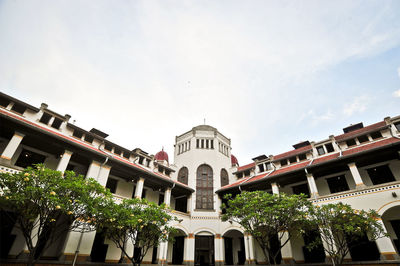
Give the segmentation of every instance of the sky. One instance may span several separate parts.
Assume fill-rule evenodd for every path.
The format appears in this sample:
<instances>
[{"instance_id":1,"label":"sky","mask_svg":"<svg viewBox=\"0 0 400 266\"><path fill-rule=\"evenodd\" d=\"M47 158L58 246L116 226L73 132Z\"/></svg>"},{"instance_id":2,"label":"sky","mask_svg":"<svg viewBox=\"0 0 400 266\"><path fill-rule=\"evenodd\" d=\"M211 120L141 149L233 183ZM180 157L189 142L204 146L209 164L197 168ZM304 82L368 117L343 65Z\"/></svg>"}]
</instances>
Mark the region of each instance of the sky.
<instances>
[{"instance_id":1,"label":"sky","mask_svg":"<svg viewBox=\"0 0 400 266\"><path fill-rule=\"evenodd\" d=\"M232 0L192 1L146 0L46 1L0 0L0 91L39 107L44 102L55 112L72 115L70 122L87 130L94 127L110 135L107 139L129 149L139 147L153 155L164 147L172 159L175 137L204 122L215 127L231 140L232 151L242 166L261 154L278 154L293 149L292 145L304 140L319 141L342 133L342 128L361 121L366 125L380 121L386 116L400 116L400 1L379 0L375 1L333 1L323 0L285 1L238 1Z\"/></svg>"}]
</instances>

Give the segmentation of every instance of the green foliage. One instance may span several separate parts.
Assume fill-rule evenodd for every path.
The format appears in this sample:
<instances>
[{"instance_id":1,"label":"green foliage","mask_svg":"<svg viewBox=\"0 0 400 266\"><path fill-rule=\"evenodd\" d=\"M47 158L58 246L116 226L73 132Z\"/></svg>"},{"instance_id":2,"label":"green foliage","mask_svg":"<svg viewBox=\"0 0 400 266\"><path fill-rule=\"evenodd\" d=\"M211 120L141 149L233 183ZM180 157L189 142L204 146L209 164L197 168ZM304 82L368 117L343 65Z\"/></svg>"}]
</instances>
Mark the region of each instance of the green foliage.
<instances>
[{"instance_id":1,"label":"green foliage","mask_svg":"<svg viewBox=\"0 0 400 266\"><path fill-rule=\"evenodd\" d=\"M282 247L288 243L289 239L300 231L306 221L305 217L307 209L311 207L311 203L306 199L305 195L286 195L284 194L276 195L263 191L259 191L249 192L245 191L233 198L229 195L224 196L228 201L227 207L224 203L221 208L226 210L226 213L222 215L222 220L236 222L241 225L244 229L254 237L261 247L267 260L269 260L269 255L272 257L273 263L276 263L277 256ZM277 252L273 252L274 249L271 245L271 239L278 235L280 245Z\"/></svg>"},{"instance_id":2,"label":"green foliage","mask_svg":"<svg viewBox=\"0 0 400 266\"><path fill-rule=\"evenodd\" d=\"M385 232L379 221L379 215L373 210L368 211L362 210L355 210L349 205L341 203L336 204L330 204L319 206L315 206L311 208L308 216L312 225L315 228L319 228L321 239L317 239L308 246L309 250L317 245L321 244L321 240L325 243L324 248L331 258L334 264L339 265L343 262L344 258L355 243L359 244L358 239L366 234L371 242L386 235Z\"/></svg>"},{"instance_id":3,"label":"green foliage","mask_svg":"<svg viewBox=\"0 0 400 266\"><path fill-rule=\"evenodd\" d=\"M12 216L16 224L23 234L30 254L30 264L34 262L34 258L40 257L47 248L62 235L71 230L88 231L96 229L93 224L101 212L107 201L111 199L112 195L93 179L86 179L82 176L76 176L74 172L68 170L64 173L46 168L42 165L37 165L33 168L29 167L17 174L0 173L0 208L5 211L11 211L17 214L17 216ZM40 241L45 241L44 248L39 250L37 248ZM38 238L39 241L33 241Z\"/></svg>"},{"instance_id":4,"label":"green foliage","mask_svg":"<svg viewBox=\"0 0 400 266\"><path fill-rule=\"evenodd\" d=\"M108 206L107 210L102 216L99 226L99 230L104 232L106 237L114 242L118 248L120 248L125 256L131 261L133 265L139 265L150 248L158 246L160 242L169 240L170 236L174 233L174 229L167 224L176 218L168 214L165 204L159 206L152 202L149 202L145 199L134 199L126 199L120 204L112 203ZM140 248L140 254L128 254L128 243L137 248Z\"/></svg>"}]
</instances>

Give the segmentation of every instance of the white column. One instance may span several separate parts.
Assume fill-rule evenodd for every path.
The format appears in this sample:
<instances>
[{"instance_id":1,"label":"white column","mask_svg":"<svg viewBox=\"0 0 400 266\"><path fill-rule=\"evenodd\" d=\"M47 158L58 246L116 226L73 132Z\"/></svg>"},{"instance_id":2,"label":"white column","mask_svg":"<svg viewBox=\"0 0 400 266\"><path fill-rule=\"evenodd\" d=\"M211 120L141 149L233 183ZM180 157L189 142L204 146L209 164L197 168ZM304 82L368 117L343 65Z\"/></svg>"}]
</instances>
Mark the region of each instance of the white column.
<instances>
[{"instance_id":1,"label":"white column","mask_svg":"<svg viewBox=\"0 0 400 266\"><path fill-rule=\"evenodd\" d=\"M250 235L248 235L248 237L249 253L250 262L251 264L255 264L256 260L255 260L254 243L254 238Z\"/></svg>"},{"instance_id":2,"label":"white column","mask_svg":"<svg viewBox=\"0 0 400 266\"><path fill-rule=\"evenodd\" d=\"M195 239L193 234L189 234L185 239L184 257L184 264L187 265L191 266L194 265L194 261L195 253L194 255L195 243Z\"/></svg>"},{"instance_id":3,"label":"white column","mask_svg":"<svg viewBox=\"0 0 400 266\"><path fill-rule=\"evenodd\" d=\"M7 160L11 161L12 158L20 144L25 135L16 131L15 131L13 136L8 143L5 149L1 155L1 158Z\"/></svg>"},{"instance_id":4,"label":"white column","mask_svg":"<svg viewBox=\"0 0 400 266\"><path fill-rule=\"evenodd\" d=\"M192 195L194 194L190 194L189 196L188 194L187 201L187 211L188 213L192 213L192 200L193 196Z\"/></svg>"},{"instance_id":5,"label":"white column","mask_svg":"<svg viewBox=\"0 0 400 266\"><path fill-rule=\"evenodd\" d=\"M378 239L377 238L376 243L378 248L381 255L381 260L398 260L399 256L396 252L396 250L390 237L383 237ZM382 220L379 218L378 222L380 223L385 233L387 233L386 228Z\"/></svg>"},{"instance_id":6,"label":"white column","mask_svg":"<svg viewBox=\"0 0 400 266\"><path fill-rule=\"evenodd\" d=\"M277 183L272 183L271 186L272 186L272 190L273 194L279 195L279 189Z\"/></svg>"},{"instance_id":7,"label":"white column","mask_svg":"<svg viewBox=\"0 0 400 266\"><path fill-rule=\"evenodd\" d=\"M170 189L169 187L165 189L164 198L164 202L169 208L171 205L171 187Z\"/></svg>"},{"instance_id":8,"label":"white column","mask_svg":"<svg viewBox=\"0 0 400 266\"><path fill-rule=\"evenodd\" d=\"M246 233L244 235L245 254L246 261L245 264L253 264L255 263L254 250L253 244L253 240L252 236Z\"/></svg>"},{"instance_id":9,"label":"white column","mask_svg":"<svg viewBox=\"0 0 400 266\"><path fill-rule=\"evenodd\" d=\"M282 260L283 260L285 264L290 264L294 263L293 253L291 245L290 240L286 243L286 245L282 247L281 252L282 256ZM289 237L289 233L287 232L283 232L283 236L280 241L281 241L281 245L287 241ZM280 232L279 234L281 234Z\"/></svg>"},{"instance_id":10,"label":"white column","mask_svg":"<svg viewBox=\"0 0 400 266\"><path fill-rule=\"evenodd\" d=\"M319 195L318 190L316 185L315 180L312 174L310 173L309 173L305 176L307 176L307 181L309 186L310 192L310 196L313 197L318 197Z\"/></svg>"},{"instance_id":11,"label":"white column","mask_svg":"<svg viewBox=\"0 0 400 266\"><path fill-rule=\"evenodd\" d=\"M356 188L361 188L365 187L365 184L364 184L362 179L360 175L357 167L355 163L353 162L354 163L349 163L348 166L350 170L352 176L356 185Z\"/></svg>"},{"instance_id":12,"label":"white column","mask_svg":"<svg viewBox=\"0 0 400 266\"><path fill-rule=\"evenodd\" d=\"M168 242L161 242L159 246L158 259L158 264L161 265L167 265L168 263L167 259L168 247Z\"/></svg>"},{"instance_id":13,"label":"white column","mask_svg":"<svg viewBox=\"0 0 400 266\"><path fill-rule=\"evenodd\" d=\"M67 168L68 164L73 153L73 152L66 150L65 150L63 155L61 157L58 163L56 170L59 171L64 172Z\"/></svg>"},{"instance_id":14,"label":"white column","mask_svg":"<svg viewBox=\"0 0 400 266\"><path fill-rule=\"evenodd\" d=\"M146 179L142 178L141 176L136 184L135 197L135 198L139 198L139 200L142 196L142 193L144 184L144 180ZM165 202L165 199L164 200Z\"/></svg>"},{"instance_id":15,"label":"white column","mask_svg":"<svg viewBox=\"0 0 400 266\"><path fill-rule=\"evenodd\" d=\"M215 251L215 265L223 265L224 260L223 247L223 239L221 235L220 234L216 234L214 239Z\"/></svg>"}]
</instances>

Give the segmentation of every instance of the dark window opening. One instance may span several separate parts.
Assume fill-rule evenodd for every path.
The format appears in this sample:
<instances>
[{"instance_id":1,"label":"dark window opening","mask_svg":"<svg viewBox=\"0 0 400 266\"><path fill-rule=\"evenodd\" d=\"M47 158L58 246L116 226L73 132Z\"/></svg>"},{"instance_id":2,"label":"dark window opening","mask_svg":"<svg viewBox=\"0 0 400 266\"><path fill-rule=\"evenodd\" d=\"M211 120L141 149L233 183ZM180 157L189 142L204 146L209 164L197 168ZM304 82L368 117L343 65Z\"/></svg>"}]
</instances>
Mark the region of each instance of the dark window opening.
<instances>
[{"instance_id":1,"label":"dark window opening","mask_svg":"<svg viewBox=\"0 0 400 266\"><path fill-rule=\"evenodd\" d=\"M369 174L371 180L374 185L391 182L395 181L395 179L388 165L384 165L376 167L368 169L367 168L368 176Z\"/></svg>"},{"instance_id":2,"label":"dark window opening","mask_svg":"<svg viewBox=\"0 0 400 266\"><path fill-rule=\"evenodd\" d=\"M130 157L130 153L126 151L123 152L123 157L127 158L128 160Z\"/></svg>"},{"instance_id":3,"label":"dark window opening","mask_svg":"<svg viewBox=\"0 0 400 266\"><path fill-rule=\"evenodd\" d=\"M258 165L259 169L259 172L264 172L264 164L260 164Z\"/></svg>"},{"instance_id":4,"label":"dark window opening","mask_svg":"<svg viewBox=\"0 0 400 266\"><path fill-rule=\"evenodd\" d=\"M63 121L61 119L57 118L55 118L51 126L52 127L58 129L59 129Z\"/></svg>"},{"instance_id":5,"label":"dark window opening","mask_svg":"<svg viewBox=\"0 0 400 266\"><path fill-rule=\"evenodd\" d=\"M163 167L159 166L158 167L158 172L163 173L164 169Z\"/></svg>"},{"instance_id":6,"label":"dark window opening","mask_svg":"<svg viewBox=\"0 0 400 266\"><path fill-rule=\"evenodd\" d=\"M39 122L43 123L47 125L49 122L52 116L51 115L47 113L43 113L42 117L40 118Z\"/></svg>"},{"instance_id":7,"label":"dark window opening","mask_svg":"<svg viewBox=\"0 0 400 266\"><path fill-rule=\"evenodd\" d=\"M302 247L305 260L306 263L318 263L325 262L325 258L326 258L323 245L322 242L318 228L313 230L308 230L303 234L304 246ZM314 242L319 239L319 244L318 244L314 247L311 250L307 248L308 245Z\"/></svg>"},{"instance_id":8,"label":"dark window opening","mask_svg":"<svg viewBox=\"0 0 400 266\"><path fill-rule=\"evenodd\" d=\"M286 166L288 163L286 159L285 160L281 160L280 164L281 162L281 166Z\"/></svg>"},{"instance_id":9,"label":"dark window opening","mask_svg":"<svg viewBox=\"0 0 400 266\"><path fill-rule=\"evenodd\" d=\"M332 144L333 143L329 143L325 144L325 147L328 153L334 152L334 148Z\"/></svg>"},{"instance_id":10,"label":"dark window opening","mask_svg":"<svg viewBox=\"0 0 400 266\"><path fill-rule=\"evenodd\" d=\"M118 155L121 155L122 151L120 148L116 147L114 149L114 153Z\"/></svg>"},{"instance_id":11,"label":"dark window opening","mask_svg":"<svg viewBox=\"0 0 400 266\"><path fill-rule=\"evenodd\" d=\"M112 150L112 148L111 144L107 143L106 142L104 149L110 151Z\"/></svg>"},{"instance_id":12,"label":"dark window opening","mask_svg":"<svg viewBox=\"0 0 400 266\"><path fill-rule=\"evenodd\" d=\"M341 176L333 177L326 179L331 193L335 193L349 190L349 187L346 180L345 175L343 175Z\"/></svg>"},{"instance_id":13,"label":"dark window opening","mask_svg":"<svg viewBox=\"0 0 400 266\"><path fill-rule=\"evenodd\" d=\"M382 138L382 133L381 135L380 131L375 131L377 132L374 132L370 134L371 138L375 140L376 139Z\"/></svg>"},{"instance_id":14,"label":"dark window opening","mask_svg":"<svg viewBox=\"0 0 400 266\"><path fill-rule=\"evenodd\" d=\"M208 150L209 146L209 140L206 140L206 147Z\"/></svg>"},{"instance_id":15,"label":"dark window opening","mask_svg":"<svg viewBox=\"0 0 400 266\"><path fill-rule=\"evenodd\" d=\"M370 141L369 140L367 135L362 135L364 136L359 136L358 139L359 142L362 143Z\"/></svg>"},{"instance_id":16,"label":"dark window opening","mask_svg":"<svg viewBox=\"0 0 400 266\"><path fill-rule=\"evenodd\" d=\"M229 184L229 177L227 171L225 169L221 169L221 187L225 186Z\"/></svg>"},{"instance_id":17,"label":"dark window opening","mask_svg":"<svg viewBox=\"0 0 400 266\"><path fill-rule=\"evenodd\" d=\"M187 167L183 167L179 170L178 175L178 181L182 183L187 185L188 183L188 169Z\"/></svg>"},{"instance_id":18,"label":"dark window opening","mask_svg":"<svg viewBox=\"0 0 400 266\"><path fill-rule=\"evenodd\" d=\"M86 134L84 140L89 143L92 143L94 139L94 137L90 135Z\"/></svg>"},{"instance_id":19,"label":"dark window opening","mask_svg":"<svg viewBox=\"0 0 400 266\"><path fill-rule=\"evenodd\" d=\"M140 156L139 159L139 164L143 165L144 157Z\"/></svg>"},{"instance_id":20,"label":"dark window opening","mask_svg":"<svg viewBox=\"0 0 400 266\"><path fill-rule=\"evenodd\" d=\"M350 147L356 145L356 143L355 139L350 139L346 141L347 146Z\"/></svg>"},{"instance_id":21,"label":"dark window opening","mask_svg":"<svg viewBox=\"0 0 400 266\"><path fill-rule=\"evenodd\" d=\"M164 194L161 194L160 192L159 196L158 205L162 205L160 204L164 203Z\"/></svg>"},{"instance_id":22,"label":"dark window opening","mask_svg":"<svg viewBox=\"0 0 400 266\"><path fill-rule=\"evenodd\" d=\"M73 136L79 138L79 139L82 138L83 134L83 132L77 129L75 129L73 133Z\"/></svg>"},{"instance_id":23,"label":"dark window opening","mask_svg":"<svg viewBox=\"0 0 400 266\"><path fill-rule=\"evenodd\" d=\"M210 140L210 143L211 149L214 149L214 140Z\"/></svg>"},{"instance_id":24,"label":"dark window opening","mask_svg":"<svg viewBox=\"0 0 400 266\"><path fill-rule=\"evenodd\" d=\"M380 258L380 253L377 247L377 245L375 241L369 241L368 237L365 233L362 235L346 235L346 241L349 248L349 252L353 261L366 261L379 260Z\"/></svg>"},{"instance_id":25,"label":"dark window opening","mask_svg":"<svg viewBox=\"0 0 400 266\"><path fill-rule=\"evenodd\" d=\"M196 148L199 148L199 139L196 139Z\"/></svg>"},{"instance_id":26,"label":"dark window opening","mask_svg":"<svg viewBox=\"0 0 400 266\"><path fill-rule=\"evenodd\" d=\"M247 176L245 177L250 176L250 172L251 171L247 170L245 171L244 172L244 176Z\"/></svg>"},{"instance_id":27,"label":"dark window opening","mask_svg":"<svg viewBox=\"0 0 400 266\"><path fill-rule=\"evenodd\" d=\"M292 187L293 193L298 195L302 193L303 195L304 193L307 197L311 197L310 196L309 188L307 183L298 185Z\"/></svg>"},{"instance_id":28,"label":"dark window opening","mask_svg":"<svg viewBox=\"0 0 400 266\"><path fill-rule=\"evenodd\" d=\"M175 200L175 209L176 211L185 212L186 214L187 210L187 198L185 197L180 197L176 199Z\"/></svg>"},{"instance_id":29,"label":"dark window opening","mask_svg":"<svg viewBox=\"0 0 400 266\"><path fill-rule=\"evenodd\" d=\"M25 149L23 149L16 162L15 165L18 166L25 168L33 165L36 164L44 163L44 162L46 158L45 156Z\"/></svg>"},{"instance_id":30,"label":"dark window opening","mask_svg":"<svg viewBox=\"0 0 400 266\"><path fill-rule=\"evenodd\" d=\"M145 199L146 198L146 194L147 190L145 189L143 189L142 192L142 197L140 198Z\"/></svg>"},{"instance_id":31,"label":"dark window opening","mask_svg":"<svg viewBox=\"0 0 400 266\"><path fill-rule=\"evenodd\" d=\"M74 171L75 166L71 164L68 164L66 170L67 171Z\"/></svg>"},{"instance_id":32,"label":"dark window opening","mask_svg":"<svg viewBox=\"0 0 400 266\"><path fill-rule=\"evenodd\" d=\"M165 169L165 175L170 176L171 171L167 169Z\"/></svg>"},{"instance_id":33,"label":"dark window opening","mask_svg":"<svg viewBox=\"0 0 400 266\"><path fill-rule=\"evenodd\" d=\"M7 98L0 97L0 105L4 107L7 107L9 105L10 101L11 100L5 99Z\"/></svg>"},{"instance_id":34,"label":"dark window opening","mask_svg":"<svg viewBox=\"0 0 400 266\"><path fill-rule=\"evenodd\" d=\"M394 124L398 132L400 132L400 122L398 122Z\"/></svg>"},{"instance_id":35,"label":"dark window opening","mask_svg":"<svg viewBox=\"0 0 400 266\"><path fill-rule=\"evenodd\" d=\"M238 172L237 176L239 179L243 177L243 172L239 173Z\"/></svg>"},{"instance_id":36,"label":"dark window opening","mask_svg":"<svg viewBox=\"0 0 400 266\"><path fill-rule=\"evenodd\" d=\"M134 186L133 189L131 198L135 198L136 186Z\"/></svg>"},{"instance_id":37,"label":"dark window opening","mask_svg":"<svg viewBox=\"0 0 400 266\"><path fill-rule=\"evenodd\" d=\"M294 163L297 162L297 159L295 155L294 157L290 157L289 160L290 163Z\"/></svg>"},{"instance_id":38,"label":"dark window opening","mask_svg":"<svg viewBox=\"0 0 400 266\"><path fill-rule=\"evenodd\" d=\"M299 161L302 161L307 159L306 156L306 154L300 154L299 156L298 154Z\"/></svg>"},{"instance_id":39,"label":"dark window opening","mask_svg":"<svg viewBox=\"0 0 400 266\"><path fill-rule=\"evenodd\" d=\"M116 192L116 188L117 186L118 180L110 178L109 177L106 184L106 188L108 188L109 189L111 193L115 193Z\"/></svg>"},{"instance_id":40,"label":"dark window opening","mask_svg":"<svg viewBox=\"0 0 400 266\"><path fill-rule=\"evenodd\" d=\"M324 150L323 146L320 146L316 147L318 154L321 155L325 154L325 150Z\"/></svg>"},{"instance_id":41,"label":"dark window opening","mask_svg":"<svg viewBox=\"0 0 400 266\"><path fill-rule=\"evenodd\" d=\"M23 114L25 112L26 108L25 106L18 104L14 103L13 108L12 106L11 110L16 112L20 114Z\"/></svg>"},{"instance_id":42,"label":"dark window opening","mask_svg":"<svg viewBox=\"0 0 400 266\"><path fill-rule=\"evenodd\" d=\"M201 139L201 148L204 148L204 139Z\"/></svg>"}]
</instances>

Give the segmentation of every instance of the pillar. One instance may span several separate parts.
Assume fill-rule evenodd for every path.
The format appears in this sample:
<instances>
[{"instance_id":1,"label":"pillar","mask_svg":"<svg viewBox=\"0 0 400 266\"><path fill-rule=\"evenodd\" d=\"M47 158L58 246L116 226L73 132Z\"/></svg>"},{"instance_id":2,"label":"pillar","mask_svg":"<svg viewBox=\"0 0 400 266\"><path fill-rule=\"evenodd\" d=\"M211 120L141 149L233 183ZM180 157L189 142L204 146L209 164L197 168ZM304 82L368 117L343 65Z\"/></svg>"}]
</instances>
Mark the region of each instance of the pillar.
<instances>
[{"instance_id":1,"label":"pillar","mask_svg":"<svg viewBox=\"0 0 400 266\"><path fill-rule=\"evenodd\" d=\"M287 243L282 247L281 251L282 259L285 264L292 264L296 263L294 261L293 253L290 240L288 240L289 236L289 233L286 231L278 234L283 234L282 238L280 239L281 245L287 241Z\"/></svg>"},{"instance_id":2,"label":"pillar","mask_svg":"<svg viewBox=\"0 0 400 266\"><path fill-rule=\"evenodd\" d=\"M305 176L307 176L307 181L309 186L310 192L310 196L315 198L319 196L318 190L316 185L315 180L312 174L310 173L309 173Z\"/></svg>"},{"instance_id":3,"label":"pillar","mask_svg":"<svg viewBox=\"0 0 400 266\"><path fill-rule=\"evenodd\" d=\"M144 178L142 177L141 176L136 184L135 194L135 198L139 198L139 200L142 196L143 189L144 185ZM165 199L164 197L164 201L165 203ZM165 196L166 198L166 195Z\"/></svg>"},{"instance_id":4,"label":"pillar","mask_svg":"<svg viewBox=\"0 0 400 266\"><path fill-rule=\"evenodd\" d=\"M1 158L6 160L11 161L12 158L20 144L25 135L19 132L15 131L13 136L8 143L5 149L1 155Z\"/></svg>"},{"instance_id":5,"label":"pillar","mask_svg":"<svg viewBox=\"0 0 400 266\"><path fill-rule=\"evenodd\" d=\"M184 258L184 264L188 266L192 266L194 265L195 249L195 239L194 234L189 234L185 239Z\"/></svg>"},{"instance_id":6,"label":"pillar","mask_svg":"<svg viewBox=\"0 0 400 266\"><path fill-rule=\"evenodd\" d=\"M59 171L64 172L66 170L73 152L66 150L65 150L63 155L61 157L58 163L56 170Z\"/></svg>"},{"instance_id":7,"label":"pillar","mask_svg":"<svg viewBox=\"0 0 400 266\"><path fill-rule=\"evenodd\" d=\"M271 184L272 188L272 193L276 195L279 195L279 189L277 183L273 183Z\"/></svg>"},{"instance_id":8,"label":"pillar","mask_svg":"<svg viewBox=\"0 0 400 266\"><path fill-rule=\"evenodd\" d=\"M399 260L400 258L398 254L397 255L396 250L390 237L383 237L376 240L376 243L380 253L381 260ZM381 218L377 218L379 219L378 221L382 227L384 231L384 233L387 233L386 228Z\"/></svg>"},{"instance_id":9,"label":"pillar","mask_svg":"<svg viewBox=\"0 0 400 266\"><path fill-rule=\"evenodd\" d=\"M158 257L158 265L167 265L168 263L167 259L168 249L168 242L161 242L159 246Z\"/></svg>"},{"instance_id":10,"label":"pillar","mask_svg":"<svg viewBox=\"0 0 400 266\"><path fill-rule=\"evenodd\" d=\"M256 259L255 261L254 246L253 237L250 235L246 233L245 232L244 237L245 250L246 260L246 264L255 264Z\"/></svg>"},{"instance_id":11,"label":"pillar","mask_svg":"<svg viewBox=\"0 0 400 266\"><path fill-rule=\"evenodd\" d=\"M353 162L351 163L349 163L348 166L350 170L352 176L356 185L356 188L364 188L365 186L362 179L360 175L357 167L355 163Z\"/></svg>"},{"instance_id":12,"label":"pillar","mask_svg":"<svg viewBox=\"0 0 400 266\"><path fill-rule=\"evenodd\" d=\"M169 207L171 206L171 187L170 189L169 187L165 189L164 199L164 203Z\"/></svg>"},{"instance_id":13,"label":"pillar","mask_svg":"<svg viewBox=\"0 0 400 266\"><path fill-rule=\"evenodd\" d=\"M191 194L187 196L187 213L189 213L189 215L192 211L192 200L193 196L192 195L194 194Z\"/></svg>"},{"instance_id":14,"label":"pillar","mask_svg":"<svg viewBox=\"0 0 400 266\"><path fill-rule=\"evenodd\" d=\"M216 266L225 264L224 263L224 259L223 244L223 237L220 235L222 234L216 234L214 239L215 253L215 264Z\"/></svg>"}]
</instances>

